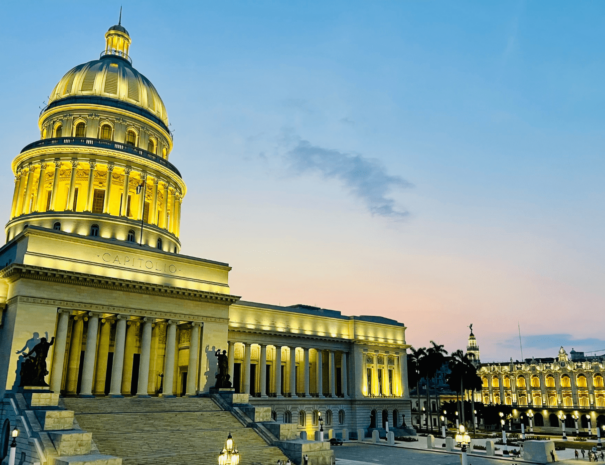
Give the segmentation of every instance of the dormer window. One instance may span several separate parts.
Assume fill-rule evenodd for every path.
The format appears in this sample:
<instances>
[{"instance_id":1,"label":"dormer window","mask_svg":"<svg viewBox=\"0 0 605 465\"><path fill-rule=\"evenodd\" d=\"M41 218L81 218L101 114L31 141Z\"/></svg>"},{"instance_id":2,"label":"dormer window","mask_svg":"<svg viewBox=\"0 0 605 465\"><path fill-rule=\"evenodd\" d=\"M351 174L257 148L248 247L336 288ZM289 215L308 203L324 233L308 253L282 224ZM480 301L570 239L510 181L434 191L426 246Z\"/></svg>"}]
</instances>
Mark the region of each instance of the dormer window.
<instances>
[{"instance_id":1,"label":"dormer window","mask_svg":"<svg viewBox=\"0 0 605 465\"><path fill-rule=\"evenodd\" d=\"M62 137L62 125L58 125L55 129L55 138L59 138Z\"/></svg>"},{"instance_id":2,"label":"dormer window","mask_svg":"<svg viewBox=\"0 0 605 465\"><path fill-rule=\"evenodd\" d=\"M136 145L136 134L134 131L130 130L127 132L126 143L127 145L133 147L137 146Z\"/></svg>"},{"instance_id":3,"label":"dormer window","mask_svg":"<svg viewBox=\"0 0 605 465\"><path fill-rule=\"evenodd\" d=\"M106 124L103 124L101 128L101 137L99 137L103 140L111 140L112 138L112 129L110 125Z\"/></svg>"},{"instance_id":4,"label":"dormer window","mask_svg":"<svg viewBox=\"0 0 605 465\"><path fill-rule=\"evenodd\" d=\"M152 140L154 139L149 139L147 149L147 151L155 154L155 142Z\"/></svg>"},{"instance_id":5,"label":"dormer window","mask_svg":"<svg viewBox=\"0 0 605 465\"><path fill-rule=\"evenodd\" d=\"M85 137L86 130L86 126L85 123L81 122L76 125L75 137Z\"/></svg>"}]
</instances>

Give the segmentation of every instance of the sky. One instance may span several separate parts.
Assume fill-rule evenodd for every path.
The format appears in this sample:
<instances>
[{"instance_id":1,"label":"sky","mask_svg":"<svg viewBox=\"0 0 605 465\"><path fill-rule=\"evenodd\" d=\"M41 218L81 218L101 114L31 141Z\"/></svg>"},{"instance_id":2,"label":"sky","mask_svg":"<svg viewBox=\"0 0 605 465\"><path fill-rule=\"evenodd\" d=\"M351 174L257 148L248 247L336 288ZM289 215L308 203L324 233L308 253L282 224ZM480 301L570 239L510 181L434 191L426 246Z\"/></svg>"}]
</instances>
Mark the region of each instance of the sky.
<instances>
[{"instance_id":1,"label":"sky","mask_svg":"<svg viewBox=\"0 0 605 465\"><path fill-rule=\"evenodd\" d=\"M559 347L588 351L605 350L604 146L605 104L605 3L549 1L274 1L103 1L3 2L0 90L0 199L0 218L9 218L13 187L10 163L24 146L38 139L37 116L54 85L71 67L97 58L104 47L104 32L117 21L120 5L124 5L122 23L131 35L133 65L155 84L168 110L175 146L170 159L182 172L189 189L183 204L181 229L182 253L229 263L231 291L245 300L286 306L302 303L340 311L348 315L378 315L405 322L407 342L418 348L435 341L451 351L465 347L471 322L485 362L521 359L519 325L524 357L555 356Z\"/></svg>"}]
</instances>

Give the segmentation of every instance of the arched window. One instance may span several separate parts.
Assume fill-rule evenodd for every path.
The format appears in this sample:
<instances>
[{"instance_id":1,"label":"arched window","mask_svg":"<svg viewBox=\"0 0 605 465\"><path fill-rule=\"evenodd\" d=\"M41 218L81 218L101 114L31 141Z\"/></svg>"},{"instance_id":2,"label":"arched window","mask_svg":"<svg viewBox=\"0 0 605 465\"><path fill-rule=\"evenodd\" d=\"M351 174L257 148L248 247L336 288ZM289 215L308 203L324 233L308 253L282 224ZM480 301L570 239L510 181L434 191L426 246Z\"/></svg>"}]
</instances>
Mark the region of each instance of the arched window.
<instances>
[{"instance_id":1,"label":"arched window","mask_svg":"<svg viewBox=\"0 0 605 465\"><path fill-rule=\"evenodd\" d=\"M130 242L135 242L135 234L133 230L129 230L128 232L127 241Z\"/></svg>"},{"instance_id":2,"label":"arched window","mask_svg":"<svg viewBox=\"0 0 605 465\"><path fill-rule=\"evenodd\" d=\"M284 412L284 423L289 424L293 423L292 422L292 415L291 411L288 410Z\"/></svg>"},{"instance_id":3,"label":"arched window","mask_svg":"<svg viewBox=\"0 0 605 465\"><path fill-rule=\"evenodd\" d=\"M492 379L492 387L496 388L499 387L499 378L497 376L493 376Z\"/></svg>"},{"instance_id":4,"label":"arched window","mask_svg":"<svg viewBox=\"0 0 605 465\"><path fill-rule=\"evenodd\" d=\"M483 397L483 403L487 405L488 404L490 403L489 399L489 395L488 394L484 394Z\"/></svg>"},{"instance_id":5,"label":"arched window","mask_svg":"<svg viewBox=\"0 0 605 465\"><path fill-rule=\"evenodd\" d=\"M126 143L127 145L132 147L136 146L136 134L134 131L130 130L128 132L127 130Z\"/></svg>"},{"instance_id":6,"label":"arched window","mask_svg":"<svg viewBox=\"0 0 605 465\"><path fill-rule=\"evenodd\" d=\"M148 143L147 150L148 151L155 154L155 143L153 139L149 139Z\"/></svg>"},{"instance_id":7,"label":"arched window","mask_svg":"<svg viewBox=\"0 0 605 465\"><path fill-rule=\"evenodd\" d=\"M567 388L571 387L571 381L569 376L565 375L564 374L561 378L561 387L567 387Z\"/></svg>"},{"instance_id":8,"label":"arched window","mask_svg":"<svg viewBox=\"0 0 605 465\"><path fill-rule=\"evenodd\" d=\"M556 395L552 395L550 396L549 397L549 406L552 407L557 407L557 399Z\"/></svg>"},{"instance_id":9,"label":"arched window","mask_svg":"<svg viewBox=\"0 0 605 465\"><path fill-rule=\"evenodd\" d=\"M325 423L327 426L331 426L332 424L333 418L333 414L331 410L327 410L326 413Z\"/></svg>"},{"instance_id":10,"label":"arched window","mask_svg":"<svg viewBox=\"0 0 605 465\"><path fill-rule=\"evenodd\" d=\"M339 412L339 424L342 425L345 423L345 411L341 409Z\"/></svg>"},{"instance_id":11,"label":"arched window","mask_svg":"<svg viewBox=\"0 0 605 465\"><path fill-rule=\"evenodd\" d=\"M549 422L551 427L559 427L559 420L556 414L555 415L554 413L549 415Z\"/></svg>"},{"instance_id":12,"label":"arched window","mask_svg":"<svg viewBox=\"0 0 605 465\"><path fill-rule=\"evenodd\" d=\"M587 420L586 415L580 415L581 420L581 424L582 428L588 428L588 418ZM599 427L598 425L597 427Z\"/></svg>"},{"instance_id":13,"label":"arched window","mask_svg":"<svg viewBox=\"0 0 605 465\"><path fill-rule=\"evenodd\" d=\"M388 421L388 412L387 410L383 410L382 413L382 423L381 421L382 428L385 428L386 430L386 424Z\"/></svg>"},{"instance_id":14,"label":"arched window","mask_svg":"<svg viewBox=\"0 0 605 465\"><path fill-rule=\"evenodd\" d=\"M272 410L271 413L271 417L272 421L277 421L277 412L274 410Z\"/></svg>"},{"instance_id":15,"label":"arched window","mask_svg":"<svg viewBox=\"0 0 605 465\"><path fill-rule=\"evenodd\" d=\"M543 414L537 413L534 416L534 423L536 427L543 427L544 425L544 419L542 415Z\"/></svg>"},{"instance_id":16,"label":"arched window","mask_svg":"<svg viewBox=\"0 0 605 465\"><path fill-rule=\"evenodd\" d=\"M506 375L503 379L503 385L505 388L509 388L511 387L510 378L507 376Z\"/></svg>"},{"instance_id":17,"label":"arched window","mask_svg":"<svg viewBox=\"0 0 605 465\"><path fill-rule=\"evenodd\" d=\"M62 136L62 125L60 124L56 126L55 131L54 137L57 138L63 137Z\"/></svg>"},{"instance_id":18,"label":"arched window","mask_svg":"<svg viewBox=\"0 0 605 465\"><path fill-rule=\"evenodd\" d=\"M605 407L605 396L601 395L599 395L595 397L597 407Z\"/></svg>"},{"instance_id":19,"label":"arched window","mask_svg":"<svg viewBox=\"0 0 605 465\"><path fill-rule=\"evenodd\" d=\"M505 396L505 404L508 405L512 405L512 400L511 396L507 396L509 395Z\"/></svg>"},{"instance_id":20,"label":"arched window","mask_svg":"<svg viewBox=\"0 0 605 465\"><path fill-rule=\"evenodd\" d=\"M4 423L2 428L0 448L0 461L4 459L8 454L9 449L10 433L11 433L10 426L10 422L7 418Z\"/></svg>"},{"instance_id":21,"label":"arched window","mask_svg":"<svg viewBox=\"0 0 605 465\"><path fill-rule=\"evenodd\" d=\"M167 152L166 148L163 148L162 153L163 158L166 159L167 153Z\"/></svg>"},{"instance_id":22,"label":"arched window","mask_svg":"<svg viewBox=\"0 0 605 465\"><path fill-rule=\"evenodd\" d=\"M552 375L548 375L546 378L546 387L549 388L555 388L555 381L553 376Z\"/></svg>"},{"instance_id":23,"label":"arched window","mask_svg":"<svg viewBox=\"0 0 605 465\"><path fill-rule=\"evenodd\" d=\"M488 381L487 377L483 376L482 379L482 386L483 388L487 388L489 387L488 385Z\"/></svg>"},{"instance_id":24,"label":"arched window","mask_svg":"<svg viewBox=\"0 0 605 465\"><path fill-rule=\"evenodd\" d=\"M583 407L588 408L589 406L589 400L588 396L580 396L579 399L580 407Z\"/></svg>"},{"instance_id":25,"label":"arched window","mask_svg":"<svg viewBox=\"0 0 605 465\"><path fill-rule=\"evenodd\" d=\"M106 124L103 124L101 128L100 138L104 140L111 140L112 138L112 129L110 125Z\"/></svg>"},{"instance_id":26,"label":"arched window","mask_svg":"<svg viewBox=\"0 0 605 465\"><path fill-rule=\"evenodd\" d=\"M399 414L398 410L394 410L393 413L393 427L396 428L398 427L399 421Z\"/></svg>"},{"instance_id":27,"label":"arched window","mask_svg":"<svg viewBox=\"0 0 605 465\"><path fill-rule=\"evenodd\" d=\"M500 403L500 395L498 394L494 394L493 398L494 402L494 404L499 405Z\"/></svg>"},{"instance_id":28,"label":"arched window","mask_svg":"<svg viewBox=\"0 0 605 465\"><path fill-rule=\"evenodd\" d=\"M525 396L519 396L519 405L522 406L527 406L527 397Z\"/></svg>"},{"instance_id":29,"label":"arched window","mask_svg":"<svg viewBox=\"0 0 605 465\"><path fill-rule=\"evenodd\" d=\"M157 240L157 249L162 250L163 250L163 245L162 240L163 239L159 238Z\"/></svg>"},{"instance_id":30,"label":"arched window","mask_svg":"<svg viewBox=\"0 0 605 465\"><path fill-rule=\"evenodd\" d=\"M312 414L312 424L313 426L317 426L319 423L319 418L320 414L318 410L314 410Z\"/></svg>"},{"instance_id":31,"label":"arched window","mask_svg":"<svg viewBox=\"0 0 605 465\"><path fill-rule=\"evenodd\" d=\"M568 396L563 396L563 403L565 407L573 407L573 403L572 398L569 394Z\"/></svg>"},{"instance_id":32,"label":"arched window","mask_svg":"<svg viewBox=\"0 0 605 465\"><path fill-rule=\"evenodd\" d=\"M376 428L376 418L377 414L376 410L373 410L371 411L370 428Z\"/></svg>"},{"instance_id":33,"label":"arched window","mask_svg":"<svg viewBox=\"0 0 605 465\"><path fill-rule=\"evenodd\" d=\"M532 376L531 381L531 387L534 388L539 388L540 386L540 381L538 376Z\"/></svg>"},{"instance_id":34,"label":"arched window","mask_svg":"<svg viewBox=\"0 0 605 465\"><path fill-rule=\"evenodd\" d=\"M601 428L605 425L605 415L599 415L596 420L597 426Z\"/></svg>"},{"instance_id":35,"label":"arched window","mask_svg":"<svg viewBox=\"0 0 605 465\"><path fill-rule=\"evenodd\" d=\"M75 136L76 137L85 137L86 131L86 127L85 123L81 122L80 122L76 125Z\"/></svg>"},{"instance_id":36,"label":"arched window","mask_svg":"<svg viewBox=\"0 0 605 465\"><path fill-rule=\"evenodd\" d=\"M597 374L595 375L594 376L594 387L602 388L604 385L603 377L601 374Z\"/></svg>"},{"instance_id":37,"label":"arched window","mask_svg":"<svg viewBox=\"0 0 605 465\"><path fill-rule=\"evenodd\" d=\"M523 376L519 376L517 379L517 387L522 388L526 388L526 382L524 377Z\"/></svg>"},{"instance_id":38,"label":"arched window","mask_svg":"<svg viewBox=\"0 0 605 465\"><path fill-rule=\"evenodd\" d=\"M306 412L303 410L302 409L299 413L299 426L300 426L304 427L306 424Z\"/></svg>"},{"instance_id":39,"label":"arched window","mask_svg":"<svg viewBox=\"0 0 605 465\"><path fill-rule=\"evenodd\" d=\"M588 387L587 386L587 380L585 375L580 374L580 375L577 376L577 387L584 388Z\"/></svg>"},{"instance_id":40,"label":"arched window","mask_svg":"<svg viewBox=\"0 0 605 465\"><path fill-rule=\"evenodd\" d=\"M94 237L98 237L99 235L99 226L95 224L91 226L90 231L90 236Z\"/></svg>"},{"instance_id":41,"label":"arched window","mask_svg":"<svg viewBox=\"0 0 605 465\"><path fill-rule=\"evenodd\" d=\"M53 230L60 231L61 231L61 223L59 222L55 222L53 226Z\"/></svg>"},{"instance_id":42,"label":"arched window","mask_svg":"<svg viewBox=\"0 0 605 465\"><path fill-rule=\"evenodd\" d=\"M533 401L533 405L536 406L541 406L542 404L542 397L540 393L534 392L532 393Z\"/></svg>"}]
</instances>

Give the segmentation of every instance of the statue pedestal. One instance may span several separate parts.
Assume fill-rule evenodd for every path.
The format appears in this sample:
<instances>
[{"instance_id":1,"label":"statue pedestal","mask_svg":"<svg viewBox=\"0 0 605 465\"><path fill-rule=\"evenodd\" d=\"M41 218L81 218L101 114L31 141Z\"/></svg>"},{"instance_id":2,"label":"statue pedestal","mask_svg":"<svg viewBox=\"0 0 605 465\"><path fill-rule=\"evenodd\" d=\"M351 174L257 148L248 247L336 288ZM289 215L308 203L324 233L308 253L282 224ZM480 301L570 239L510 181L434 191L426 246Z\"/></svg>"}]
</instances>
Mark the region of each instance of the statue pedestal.
<instances>
[{"instance_id":1,"label":"statue pedestal","mask_svg":"<svg viewBox=\"0 0 605 465\"><path fill-rule=\"evenodd\" d=\"M28 386L23 386L23 395L27 403L31 407L58 407L59 399L59 393L54 393L50 391L50 387Z\"/></svg>"}]
</instances>

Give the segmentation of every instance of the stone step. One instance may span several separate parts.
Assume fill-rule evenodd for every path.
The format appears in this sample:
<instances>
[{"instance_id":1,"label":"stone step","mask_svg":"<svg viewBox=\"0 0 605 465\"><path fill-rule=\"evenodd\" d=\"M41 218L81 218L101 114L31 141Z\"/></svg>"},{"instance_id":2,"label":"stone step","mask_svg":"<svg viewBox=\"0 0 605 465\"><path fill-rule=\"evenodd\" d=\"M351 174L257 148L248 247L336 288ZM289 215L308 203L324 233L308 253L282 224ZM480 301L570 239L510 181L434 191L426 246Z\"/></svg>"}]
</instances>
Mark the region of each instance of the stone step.
<instances>
[{"instance_id":1,"label":"stone step","mask_svg":"<svg viewBox=\"0 0 605 465\"><path fill-rule=\"evenodd\" d=\"M69 410L43 410L34 412L43 430L47 431L66 430L70 430L74 428L74 412Z\"/></svg>"},{"instance_id":2,"label":"stone step","mask_svg":"<svg viewBox=\"0 0 605 465\"><path fill-rule=\"evenodd\" d=\"M71 456L89 454L92 446L92 433L79 430L71 430L69 431L49 432L48 434L53 443L58 455L61 456Z\"/></svg>"},{"instance_id":3,"label":"stone step","mask_svg":"<svg viewBox=\"0 0 605 465\"><path fill-rule=\"evenodd\" d=\"M123 463L122 459L110 456L98 454L92 454L90 455L82 455L67 457L58 457L55 461L55 465L122 465Z\"/></svg>"}]
</instances>

